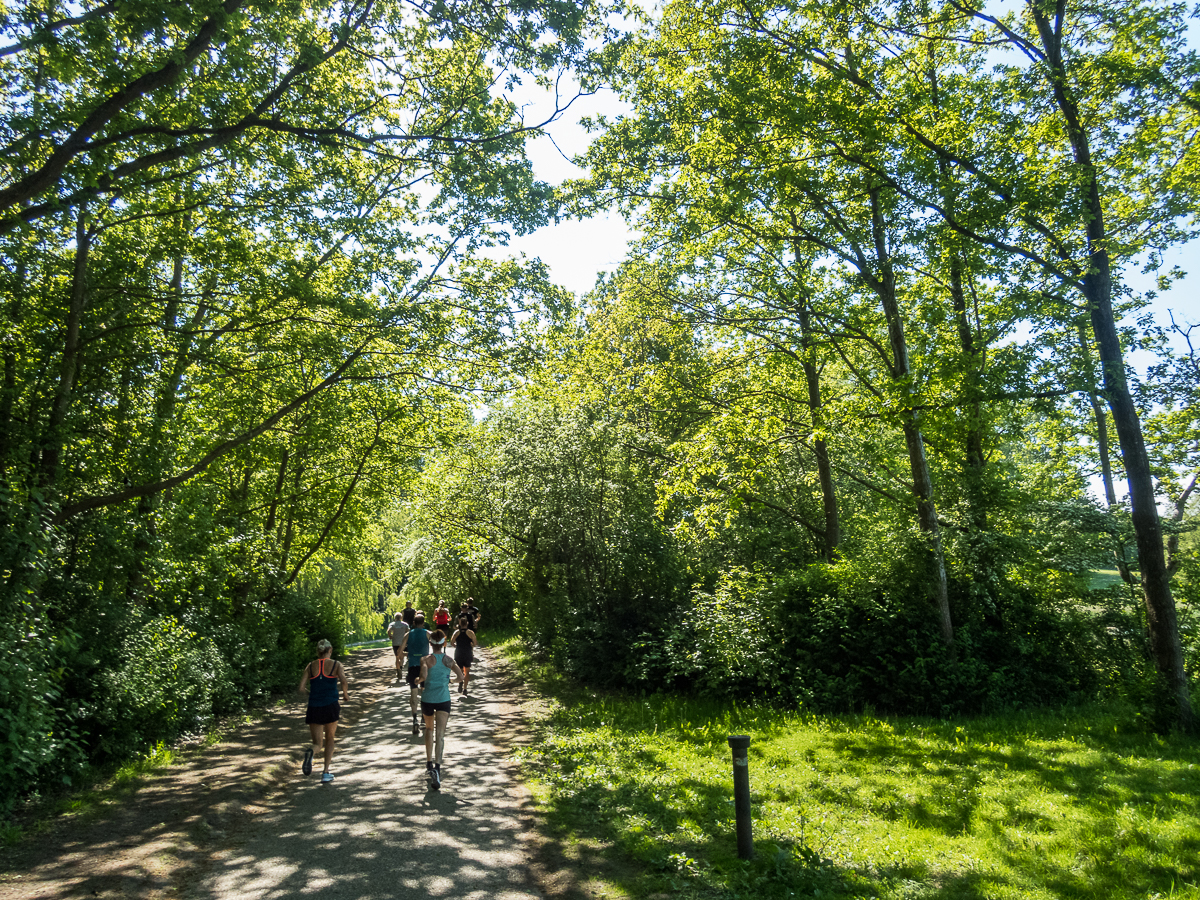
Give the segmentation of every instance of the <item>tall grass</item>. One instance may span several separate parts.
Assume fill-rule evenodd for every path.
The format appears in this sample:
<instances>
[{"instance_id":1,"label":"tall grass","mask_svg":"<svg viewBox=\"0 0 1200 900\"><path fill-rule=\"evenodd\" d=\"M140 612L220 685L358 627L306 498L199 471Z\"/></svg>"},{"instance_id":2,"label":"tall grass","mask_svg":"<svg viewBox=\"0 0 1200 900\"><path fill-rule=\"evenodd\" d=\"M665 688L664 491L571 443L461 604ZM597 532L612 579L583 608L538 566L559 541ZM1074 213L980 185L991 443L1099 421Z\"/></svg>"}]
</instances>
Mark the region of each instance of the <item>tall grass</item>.
<instances>
[{"instance_id":1,"label":"tall grass","mask_svg":"<svg viewBox=\"0 0 1200 900\"><path fill-rule=\"evenodd\" d=\"M632 898L667 892L683 897L1057 898L1104 898L1200 897L1200 749L1194 741L1144 734L1125 727L1132 717L1104 708L1014 713L961 721L843 716L820 717L750 705L734 705L674 696L623 697L583 691L537 668L511 644L505 647L549 698L533 745L519 754L550 828L562 839L616 846L632 866L609 887ZM750 767L757 859L749 865L735 859L731 762L727 736L737 733L751 735Z\"/></svg>"}]
</instances>

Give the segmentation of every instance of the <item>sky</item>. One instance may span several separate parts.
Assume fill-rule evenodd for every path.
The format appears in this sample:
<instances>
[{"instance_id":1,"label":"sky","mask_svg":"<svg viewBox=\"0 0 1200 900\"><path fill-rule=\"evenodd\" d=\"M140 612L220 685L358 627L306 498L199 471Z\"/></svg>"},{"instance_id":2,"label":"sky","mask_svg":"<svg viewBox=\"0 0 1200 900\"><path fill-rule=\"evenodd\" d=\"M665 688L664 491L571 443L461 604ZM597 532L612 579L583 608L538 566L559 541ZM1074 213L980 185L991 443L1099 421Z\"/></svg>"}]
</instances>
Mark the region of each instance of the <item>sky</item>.
<instances>
[{"instance_id":1,"label":"sky","mask_svg":"<svg viewBox=\"0 0 1200 900\"><path fill-rule=\"evenodd\" d=\"M529 235L512 238L508 248L510 252L541 258L549 267L555 281L580 296L593 287L599 273L612 271L624 258L631 232L622 217L615 213L584 220L568 221L542 228ZM585 151L593 137L580 124L580 118L601 114L612 117L627 109L610 90L596 95L580 98L573 103L565 116L548 127L549 136L540 136L527 144L527 152L538 179L557 185L571 178L583 177L587 173L569 160ZM538 121L548 107L550 96L531 90L521 102L526 103L526 120Z\"/></svg>"}]
</instances>

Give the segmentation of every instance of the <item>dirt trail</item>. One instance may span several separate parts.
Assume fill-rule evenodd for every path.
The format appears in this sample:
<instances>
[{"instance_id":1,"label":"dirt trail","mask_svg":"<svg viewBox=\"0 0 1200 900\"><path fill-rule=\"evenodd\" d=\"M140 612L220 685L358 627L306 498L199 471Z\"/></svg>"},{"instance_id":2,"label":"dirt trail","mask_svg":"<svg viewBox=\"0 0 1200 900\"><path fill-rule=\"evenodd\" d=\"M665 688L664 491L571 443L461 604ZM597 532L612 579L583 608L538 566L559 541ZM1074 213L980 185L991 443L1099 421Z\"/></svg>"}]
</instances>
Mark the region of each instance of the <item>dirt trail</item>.
<instances>
[{"instance_id":1,"label":"dirt trail","mask_svg":"<svg viewBox=\"0 0 1200 900\"><path fill-rule=\"evenodd\" d=\"M218 746L186 752L181 761L130 786L110 788L86 815L60 816L0 855L0 900L42 900L46 898L112 898L214 900L221 898L276 898L311 893L352 900L438 896L465 898L586 900L610 895L600 883L579 880L584 871L602 873L607 867L608 847L567 846L541 833L530 798L507 754L534 739L526 727L527 707L540 703L501 662L483 651L469 699L456 696L443 767L445 783L439 793L426 790L423 738L412 735L406 688L396 685L391 650L361 650L345 660L355 702L343 709L332 785L300 773L300 760L308 739L303 720L304 699L300 694L230 732Z\"/></svg>"},{"instance_id":2,"label":"dirt trail","mask_svg":"<svg viewBox=\"0 0 1200 900\"><path fill-rule=\"evenodd\" d=\"M529 811L524 793L515 789L493 733L520 726L513 710L506 711L486 678L481 678L468 697L455 696L442 769L443 783L440 791L427 788L423 736L412 734L407 686L396 685L365 715L346 742L340 742L333 766L335 781L323 786L316 772L295 789L278 793L241 846L220 852L192 894L198 900L263 900L312 893L341 900L449 896L462 900L531 900L543 896L530 881L523 842Z\"/></svg>"},{"instance_id":3,"label":"dirt trail","mask_svg":"<svg viewBox=\"0 0 1200 900\"><path fill-rule=\"evenodd\" d=\"M423 750L417 738L398 728L395 717L407 695L396 692L390 649L359 651L345 661L355 700L344 714L334 766L343 776L328 787L299 774L299 760L307 739L301 696L268 710L256 722L240 726L215 747L187 752L182 762L144 779L135 792L116 788L107 792L111 800L83 815L60 817L16 846L0 851L0 900L125 897L153 899L183 895L219 896L239 847L253 846L263 823L285 823L289 808L306 821L295 823L298 830L313 834L309 803L340 816L347 804L358 804L365 831L356 826L332 836L348 859L375 841L369 820L403 808L403 818L420 810L443 812L455 809L502 818L484 802L490 794L511 797L517 806L527 802L490 738L496 728L516 728L516 709L491 696L487 669L482 670L477 696L456 704L446 758L458 772L459 782L431 800L424 798ZM478 758L483 767L476 784L468 786L467 753ZM392 885L380 895L399 896Z\"/></svg>"}]
</instances>

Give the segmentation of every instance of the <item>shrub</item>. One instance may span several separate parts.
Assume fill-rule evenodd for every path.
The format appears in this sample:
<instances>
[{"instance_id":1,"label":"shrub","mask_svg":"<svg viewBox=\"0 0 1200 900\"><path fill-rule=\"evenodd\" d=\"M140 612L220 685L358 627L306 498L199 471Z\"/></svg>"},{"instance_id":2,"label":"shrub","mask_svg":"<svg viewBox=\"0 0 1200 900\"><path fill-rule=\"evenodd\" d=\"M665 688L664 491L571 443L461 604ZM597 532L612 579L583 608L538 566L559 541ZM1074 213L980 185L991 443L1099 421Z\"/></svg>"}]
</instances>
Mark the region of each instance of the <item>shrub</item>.
<instances>
[{"instance_id":1,"label":"shrub","mask_svg":"<svg viewBox=\"0 0 1200 900\"><path fill-rule=\"evenodd\" d=\"M106 671L102 677L107 696L102 718L109 726L101 742L108 755L122 755L175 738L181 733L202 728L210 721L215 707L229 707L235 696L231 667L211 640L186 628L176 618L167 616L149 619L129 637L119 655L122 664Z\"/></svg>"}]
</instances>

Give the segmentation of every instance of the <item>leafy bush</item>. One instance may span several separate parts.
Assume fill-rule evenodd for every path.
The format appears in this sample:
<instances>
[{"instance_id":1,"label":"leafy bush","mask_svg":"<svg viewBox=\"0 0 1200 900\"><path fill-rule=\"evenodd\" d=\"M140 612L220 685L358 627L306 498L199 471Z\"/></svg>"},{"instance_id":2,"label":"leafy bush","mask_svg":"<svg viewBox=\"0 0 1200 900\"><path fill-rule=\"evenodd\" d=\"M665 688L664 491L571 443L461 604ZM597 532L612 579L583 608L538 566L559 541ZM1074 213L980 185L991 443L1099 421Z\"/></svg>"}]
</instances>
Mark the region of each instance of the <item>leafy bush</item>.
<instances>
[{"instance_id":1,"label":"leafy bush","mask_svg":"<svg viewBox=\"0 0 1200 900\"><path fill-rule=\"evenodd\" d=\"M1097 689L1095 669L1102 651L1085 621L1051 605L1049 599L1020 588L1002 590L988 619L958 629L954 654L942 643L928 599L899 563L869 579L844 567L812 567L774 579L738 567L721 574L713 591L697 590L681 620L657 633L642 634L624 671L627 685L645 690L680 689L712 698L764 699L826 711L869 709L936 715L1056 703Z\"/></svg>"},{"instance_id":2,"label":"leafy bush","mask_svg":"<svg viewBox=\"0 0 1200 900\"><path fill-rule=\"evenodd\" d=\"M187 629L174 617L151 618L130 637L120 651L121 664L104 672L103 681L107 694L107 704L102 716L108 726L101 744L110 755L121 755L177 737L181 732L203 728L211 718L215 707L228 708L236 695L230 666L212 640Z\"/></svg>"}]
</instances>

